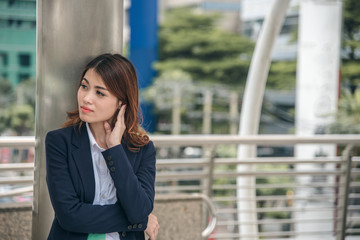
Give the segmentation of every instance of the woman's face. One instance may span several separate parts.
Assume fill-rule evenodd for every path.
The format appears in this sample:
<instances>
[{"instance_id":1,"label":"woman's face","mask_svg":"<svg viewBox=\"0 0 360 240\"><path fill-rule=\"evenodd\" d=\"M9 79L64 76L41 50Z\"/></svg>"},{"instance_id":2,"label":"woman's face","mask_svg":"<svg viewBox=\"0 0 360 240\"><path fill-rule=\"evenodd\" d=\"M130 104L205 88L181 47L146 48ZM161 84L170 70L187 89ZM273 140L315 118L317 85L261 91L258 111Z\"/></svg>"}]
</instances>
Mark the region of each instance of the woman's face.
<instances>
[{"instance_id":1,"label":"woman's face","mask_svg":"<svg viewBox=\"0 0 360 240\"><path fill-rule=\"evenodd\" d=\"M111 119L118 108L120 103L115 95L108 91L102 79L93 69L89 69L86 73L81 81L81 84L78 90L77 96L79 113L80 119L85 122L92 123L104 122Z\"/></svg>"}]
</instances>

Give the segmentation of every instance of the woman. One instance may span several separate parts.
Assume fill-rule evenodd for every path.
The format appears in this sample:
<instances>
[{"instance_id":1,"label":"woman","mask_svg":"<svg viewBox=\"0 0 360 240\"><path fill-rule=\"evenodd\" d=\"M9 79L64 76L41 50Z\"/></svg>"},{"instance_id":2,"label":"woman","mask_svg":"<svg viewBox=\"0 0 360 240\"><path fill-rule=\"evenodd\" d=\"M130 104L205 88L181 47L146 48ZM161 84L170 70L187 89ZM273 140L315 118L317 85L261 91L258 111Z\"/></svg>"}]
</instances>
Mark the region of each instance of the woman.
<instances>
[{"instance_id":1,"label":"woman","mask_svg":"<svg viewBox=\"0 0 360 240\"><path fill-rule=\"evenodd\" d=\"M55 212L55 217L49 234L48 239L74 240L83 239L117 239L144 239L144 230L149 236L151 240L156 239L159 227L156 217L150 214L153 208L154 195L155 167L155 149L153 144L139 125L139 116L138 83L135 70L130 61L118 54L103 54L90 61L83 70L77 94L78 109L68 113L68 118L63 128L48 132L45 142L46 147L47 183L51 201Z\"/></svg>"}]
</instances>

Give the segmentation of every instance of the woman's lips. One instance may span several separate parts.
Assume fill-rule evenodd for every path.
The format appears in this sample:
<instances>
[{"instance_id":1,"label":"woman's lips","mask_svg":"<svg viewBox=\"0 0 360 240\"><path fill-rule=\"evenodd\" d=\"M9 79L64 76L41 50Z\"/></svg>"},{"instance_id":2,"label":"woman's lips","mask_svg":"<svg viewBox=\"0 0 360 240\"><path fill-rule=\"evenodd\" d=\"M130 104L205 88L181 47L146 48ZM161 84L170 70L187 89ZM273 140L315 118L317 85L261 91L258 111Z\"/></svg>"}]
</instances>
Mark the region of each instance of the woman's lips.
<instances>
[{"instance_id":1,"label":"woman's lips","mask_svg":"<svg viewBox=\"0 0 360 240\"><path fill-rule=\"evenodd\" d=\"M94 111L84 106L81 106L81 108L82 112L87 113L92 112Z\"/></svg>"}]
</instances>

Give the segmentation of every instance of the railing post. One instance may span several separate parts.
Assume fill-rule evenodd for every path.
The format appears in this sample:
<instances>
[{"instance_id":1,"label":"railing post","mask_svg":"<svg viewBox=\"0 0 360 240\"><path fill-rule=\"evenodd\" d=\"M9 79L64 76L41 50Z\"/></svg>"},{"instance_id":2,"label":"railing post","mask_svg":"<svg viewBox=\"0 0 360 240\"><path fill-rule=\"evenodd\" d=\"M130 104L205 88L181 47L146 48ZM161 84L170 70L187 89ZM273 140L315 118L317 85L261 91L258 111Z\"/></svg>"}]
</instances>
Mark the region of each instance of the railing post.
<instances>
[{"instance_id":1,"label":"railing post","mask_svg":"<svg viewBox=\"0 0 360 240\"><path fill-rule=\"evenodd\" d=\"M351 150L353 149L354 145L352 144L348 144L344 150L342 156L343 160L343 164L341 166L341 171L344 173L340 176L339 187L339 200L337 209L337 216L339 216L341 220L340 229L337 228L335 229L336 233L336 239L339 240L344 240L346 235L347 215L348 206L349 192L349 188L351 179L352 157Z\"/></svg>"},{"instance_id":2,"label":"railing post","mask_svg":"<svg viewBox=\"0 0 360 240\"><path fill-rule=\"evenodd\" d=\"M208 170L207 187L206 191L207 191L206 195L210 198L212 197L212 190L214 170L215 153L216 147L214 146L212 146L206 149L207 153L206 152L207 157L209 160Z\"/></svg>"},{"instance_id":3,"label":"railing post","mask_svg":"<svg viewBox=\"0 0 360 240\"><path fill-rule=\"evenodd\" d=\"M239 116L238 109L238 96L236 92L231 92L230 97L229 103L230 107L229 112L230 118L230 134L235 135L236 135L238 131L238 127L237 124Z\"/></svg>"},{"instance_id":4,"label":"railing post","mask_svg":"<svg viewBox=\"0 0 360 240\"><path fill-rule=\"evenodd\" d=\"M204 170L208 173L207 178L203 180L203 184L205 191L204 190L204 195L208 196L210 200L212 197L212 188L213 182L215 154L216 146L212 145L213 146L208 146L203 148L204 154L203 153L204 159L208 159L208 165ZM204 204L203 209L203 226L207 226L208 224L209 215L208 214L207 208Z\"/></svg>"},{"instance_id":5,"label":"railing post","mask_svg":"<svg viewBox=\"0 0 360 240\"><path fill-rule=\"evenodd\" d=\"M181 132L181 94L182 90L180 86L181 85L179 85L174 88L173 89L173 93L174 95L172 103L172 125L171 134L174 135L179 135Z\"/></svg>"},{"instance_id":6,"label":"railing post","mask_svg":"<svg viewBox=\"0 0 360 240\"><path fill-rule=\"evenodd\" d=\"M203 97L203 120L202 133L205 134L211 134L211 128L212 118L211 113L212 115L212 109L213 95L211 91L212 90L206 90Z\"/></svg>"}]
</instances>

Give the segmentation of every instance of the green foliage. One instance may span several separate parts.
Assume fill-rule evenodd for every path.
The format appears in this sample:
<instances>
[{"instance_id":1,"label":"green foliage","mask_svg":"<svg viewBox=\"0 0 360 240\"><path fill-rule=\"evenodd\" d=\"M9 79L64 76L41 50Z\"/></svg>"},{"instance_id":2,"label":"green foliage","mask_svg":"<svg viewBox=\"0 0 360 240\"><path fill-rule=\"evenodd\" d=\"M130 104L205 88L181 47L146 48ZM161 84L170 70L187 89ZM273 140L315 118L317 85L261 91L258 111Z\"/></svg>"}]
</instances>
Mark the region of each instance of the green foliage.
<instances>
[{"instance_id":1,"label":"green foliage","mask_svg":"<svg viewBox=\"0 0 360 240\"><path fill-rule=\"evenodd\" d=\"M342 60L341 74L343 85L350 89L344 90L340 98L338 110L335 116L335 121L328 126L328 133L347 134L359 134L360 132L359 120L360 106L360 95L359 90L353 90L360 87L360 53L359 55L360 47L360 1L356 0L344 0L344 9L343 13L344 19L343 29L344 35L343 34L344 53L346 53Z\"/></svg>"},{"instance_id":2,"label":"green foliage","mask_svg":"<svg viewBox=\"0 0 360 240\"><path fill-rule=\"evenodd\" d=\"M34 110L32 106L27 104L25 105L14 105L10 106L6 109L2 110L0 113L0 121L3 129L10 128L14 130L15 130L18 135L29 134L30 131L33 130L34 126Z\"/></svg>"},{"instance_id":3,"label":"green foliage","mask_svg":"<svg viewBox=\"0 0 360 240\"><path fill-rule=\"evenodd\" d=\"M360 66L360 61L354 61L345 61L343 62L342 71L342 78L345 85L349 85L354 87L360 85L360 71L359 64Z\"/></svg>"},{"instance_id":4,"label":"green foliage","mask_svg":"<svg viewBox=\"0 0 360 240\"><path fill-rule=\"evenodd\" d=\"M17 86L15 93L9 84L4 81L0 80L0 85L5 87L1 89L2 93L0 99L0 106L2 106L0 110L0 133L8 129L12 129L20 136L26 134L31 134L34 128L35 122L34 118L35 100L35 87L36 83L34 79L30 79L22 82Z\"/></svg>"},{"instance_id":5,"label":"green foliage","mask_svg":"<svg viewBox=\"0 0 360 240\"><path fill-rule=\"evenodd\" d=\"M10 82L6 79L0 78L0 94L2 95L6 95L11 94L12 90L12 87Z\"/></svg>"},{"instance_id":6,"label":"green foliage","mask_svg":"<svg viewBox=\"0 0 360 240\"><path fill-rule=\"evenodd\" d=\"M160 110L167 109L171 109L172 105L171 104L173 100L175 88L184 92L190 91L194 87L193 82L190 75L184 71L178 70L173 70L171 71L165 71L158 77L154 81L152 85L142 92L144 99L155 104L156 108ZM186 106L193 98L187 99L191 96L188 94L182 97L182 107Z\"/></svg>"},{"instance_id":7,"label":"green foliage","mask_svg":"<svg viewBox=\"0 0 360 240\"><path fill-rule=\"evenodd\" d=\"M343 10L344 17L344 21L343 28L344 36L343 42L346 55L343 59L342 73L342 77L348 85L353 86L360 86L360 68L358 67L360 63L360 54L358 53L360 50L360 1L356 0L344 0L344 12Z\"/></svg>"},{"instance_id":8,"label":"green foliage","mask_svg":"<svg viewBox=\"0 0 360 240\"><path fill-rule=\"evenodd\" d=\"M269 89L286 90L291 90L295 88L296 82L296 61L281 61L277 62L274 62L271 64L266 87Z\"/></svg>"},{"instance_id":9,"label":"green foliage","mask_svg":"<svg viewBox=\"0 0 360 240\"><path fill-rule=\"evenodd\" d=\"M348 55L349 60L353 60L355 57L355 52L357 48L358 50L360 46L359 42L360 38L359 34L360 30L360 1L356 0L345 0L344 3L344 24L343 26L345 42L344 41L345 46L349 46L351 50Z\"/></svg>"},{"instance_id":10,"label":"green foliage","mask_svg":"<svg viewBox=\"0 0 360 240\"><path fill-rule=\"evenodd\" d=\"M0 108L3 109L7 106L12 102L14 101L15 97L13 89L11 83L6 79L4 79L0 78ZM1 132L1 128L0 126L0 130Z\"/></svg>"},{"instance_id":11,"label":"green foliage","mask_svg":"<svg viewBox=\"0 0 360 240\"><path fill-rule=\"evenodd\" d=\"M215 25L216 21L221 17L219 14L199 14L188 8L182 8L178 9L174 9L166 13L165 17L166 21L161 25L159 34L160 42L160 48L159 61L154 65L161 75L165 71L180 69L190 74L194 81L203 81L241 85L239 84L245 82L250 58L254 45L250 40L242 36L232 33L217 29Z\"/></svg>"},{"instance_id":12,"label":"green foliage","mask_svg":"<svg viewBox=\"0 0 360 240\"><path fill-rule=\"evenodd\" d=\"M35 95L36 89L36 83L35 79L29 79L25 81L23 81L18 85L16 90L17 92L17 100L22 104L28 104L35 108L35 101L36 93Z\"/></svg>"},{"instance_id":13,"label":"green foliage","mask_svg":"<svg viewBox=\"0 0 360 240\"><path fill-rule=\"evenodd\" d=\"M335 116L335 121L329 126L328 130L330 133L341 134L360 134L360 90L356 90L352 95L350 91L346 90L343 93L339 102L339 107L338 111Z\"/></svg>"}]
</instances>

